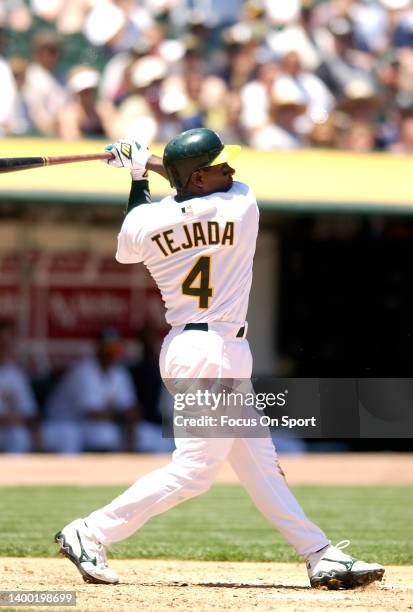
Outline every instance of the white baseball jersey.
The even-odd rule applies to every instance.
[[[166,319],[171,326],[178,326],[193,322],[205,322],[224,321],[242,324],[245,322],[252,279],[252,267],[255,250],[259,215],[256,199],[251,189],[243,183],[235,182],[229,191],[191,199],[179,203],[170,195],[159,202],[137,206],[126,217],[119,234],[116,258],[120,263],[134,263],[143,262],[158,285],[167,310]]]

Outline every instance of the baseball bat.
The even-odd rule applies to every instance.
[[[69,163],[81,162],[95,160],[110,160],[113,156],[112,152],[106,151],[108,152],[88,154],[42,157],[27,157],[5,158],[0,158],[0,174],[5,173],[48,166]]]

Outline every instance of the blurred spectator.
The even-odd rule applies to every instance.
[[[82,32],[85,21],[87,16],[94,4],[94,0],[70,0],[70,2],[63,2],[56,17],[56,23],[58,31],[62,34],[69,35]]]
[[[186,50],[185,42],[174,38],[167,38],[163,29],[159,25],[155,24],[144,30],[135,43],[135,48],[141,45],[146,46],[146,53],[150,55],[156,55],[160,57],[171,66],[183,58]]]
[[[316,72],[331,91],[338,96],[342,96],[347,83],[354,80],[365,80],[374,85],[374,79],[371,71],[374,65],[374,56],[366,50],[361,51],[356,48],[354,29],[354,24],[350,17],[345,14],[332,18],[327,24],[327,29],[318,39],[322,57],[322,61]]]
[[[257,57],[259,41],[257,38],[249,38],[241,44],[236,41],[231,41],[227,48],[227,56],[226,61],[227,69],[219,71],[228,83],[229,88],[238,90],[248,82],[253,76],[256,70],[257,64]]]
[[[261,126],[267,122],[269,114],[272,89],[276,78],[279,74],[279,68],[277,63],[273,62],[259,65],[255,78],[251,80],[240,89],[242,108],[240,118],[243,128],[248,131]]]
[[[381,109],[382,99],[376,90],[368,80],[360,78],[351,80],[345,85],[343,94],[337,105],[339,109],[347,114],[354,120],[368,123],[373,122],[377,114]]]
[[[391,19],[385,7],[387,0],[383,2],[378,1],[372,2],[355,2],[351,4],[348,11],[352,18],[354,26],[354,30],[355,46],[360,49],[374,52],[380,54],[388,48],[390,42],[389,37],[390,25]],[[389,5],[393,2],[390,0]],[[386,7],[390,10],[390,6]]]
[[[228,91],[225,81],[219,77],[211,75],[204,78],[202,82],[199,94],[199,104],[202,117],[202,124],[206,127],[218,131],[222,130],[225,126],[227,122],[226,109],[226,98]]]
[[[377,124],[375,121],[382,106],[382,99],[371,85],[370,82],[363,79],[355,79],[347,84],[344,91],[344,95],[337,105],[338,109],[350,118],[350,129],[342,133],[343,138],[337,141],[338,146],[358,152],[365,152],[372,151],[376,148]]]
[[[304,96],[300,90],[288,81],[277,79],[273,85],[271,97],[271,103],[268,122],[266,124],[252,132],[249,142],[255,148],[264,150],[283,149],[293,149],[297,148],[301,145],[303,137],[299,130],[299,125],[298,120],[306,111],[307,107]]]
[[[274,2],[270,0],[265,0],[265,13],[267,20],[274,24],[265,37],[265,45],[263,50],[267,61],[277,60],[290,51],[296,51],[306,71],[315,71],[320,64],[321,58],[321,53],[318,47],[317,40],[311,21],[312,14],[311,9],[312,2],[303,2],[300,10],[300,3],[295,0],[289,0],[285,2]]]
[[[377,58],[374,68],[376,79],[382,95],[387,105],[391,104],[394,100],[399,90],[399,77],[400,63],[396,53],[394,52],[389,52]]]
[[[382,101],[382,119],[378,127],[377,136],[377,144],[380,149],[385,149],[391,147],[397,141],[400,125],[400,113],[402,108],[413,104],[413,95],[402,91],[400,87],[400,62],[397,54],[395,50],[391,50],[378,58],[375,65],[375,74]]]
[[[0,88],[1,92],[0,103],[0,136],[5,132],[9,131],[10,126],[13,120],[13,113],[16,97],[16,86],[14,78],[8,62],[1,56],[5,41],[4,37],[5,33],[4,30],[0,22]]]
[[[306,144],[313,147],[320,148],[335,148],[337,145],[337,126],[334,115],[330,115],[330,116],[321,121],[315,122],[313,124],[307,135]]]
[[[30,27],[32,23],[32,15],[24,0],[2,0],[0,7],[0,24],[2,23],[14,30],[20,32],[26,32]]]
[[[36,130],[43,135],[56,135],[58,131],[58,117],[67,99],[67,94],[57,73],[57,67],[61,46],[61,38],[51,31],[42,31],[35,36],[33,42],[33,60],[27,68],[23,94],[27,103],[30,117]]]
[[[285,0],[281,3],[273,2],[273,0],[264,0],[265,11],[268,19],[275,25],[285,25],[296,22],[299,19],[301,7],[301,0]]]
[[[14,354],[16,343],[14,325],[11,321],[2,319],[0,323],[0,452],[23,453],[39,448],[37,412],[36,402],[28,379],[23,370],[15,363]]]
[[[207,29],[211,31],[211,37],[215,39],[217,38],[222,29],[237,22],[241,15],[241,11],[245,0],[214,0],[175,0],[169,3],[171,7],[170,15],[172,26],[178,29],[185,29],[188,24],[199,23],[203,23]]]
[[[411,0],[381,0],[384,5],[389,11],[390,33],[391,37],[389,43],[397,48],[408,47],[413,47],[413,8]]]
[[[83,451],[110,451],[131,450],[133,446],[134,428],[138,418],[137,407],[137,399],[132,379],[128,371],[119,361],[123,353],[123,345],[116,330],[103,330],[96,341],[94,355],[81,361],[70,368],[57,384],[50,396],[46,406],[46,420],[43,426],[43,441],[45,450],[50,452],[69,453],[77,453]]]
[[[138,37],[135,42],[128,50],[117,53],[108,61],[103,71],[100,84],[99,93],[101,98],[110,100],[115,103],[120,103],[127,93],[130,86],[130,81],[128,78],[129,71],[134,62],[150,54],[151,48],[149,41],[146,40],[146,31],[142,36]]]
[[[72,34],[82,31],[86,17],[94,5],[94,0],[72,0],[68,1],[62,0],[30,0],[31,9],[34,15],[43,21],[47,21],[51,24],[56,24],[58,31],[62,34]]]
[[[413,153],[413,111],[409,112],[411,113],[406,113],[401,120],[400,131],[398,139],[395,143],[390,146],[390,150],[396,153],[402,153],[409,154]]]
[[[159,127],[157,140],[161,142],[167,142],[178,133],[186,128],[185,121],[182,117],[183,112],[188,103],[188,98],[185,92],[185,85],[181,77],[177,76],[172,76],[165,78],[160,88],[159,103],[159,108],[162,115],[159,119]]]
[[[64,7],[64,0],[30,0],[30,5],[33,15],[45,21],[53,22],[56,21],[60,13]]]
[[[374,149],[397,151],[401,139],[402,119],[413,103],[413,3],[409,0],[230,0],[75,0],[66,3],[60,0],[4,0],[0,4],[0,55],[5,30],[8,35],[6,50],[0,58],[0,84],[3,94],[0,104],[0,133],[29,133],[33,131],[46,135],[56,135],[63,105],[62,132],[65,138],[105,134],[109,139],[138,136],[148,141],[166,141],[178,131],[205,125],[262,149],[320,146],[323,140],[333,147],[367,150]],[[73,78],[72,68],[84,64],[99,72],[97,101],[94,97],[95,86],[80,90],[59,78],[58,67]],[[279,87],[297,90],[288,104],[274,98],[275,81]],[[349,116],[347,125],[328,120],[336,110]],[[33,57],[26,56],[24,46],[33,37]],[[38,33],[38,24],[47,21],[51,31]],[[30,61],[27,69],[22,60],[11,60],[11,55]]]
[[[129,92],[118,108],[119,118],[118,131],[120,135],[126,135],[130,138],[135,138],[149,143],[154,141],[157,137],[161,115],[160,104],[161,83],[167,73],[167,64],[159,57],[150,55],[139,59],[130,66],[127,76],[129,83]]]
[[[281,73],[278,80],[280,88],[283,81],[291,87],[296,87],[302,95],[307,107],[307,111],[310,117],[315,120],[326,117],[334,107],[335,103],[333,96],[326,86],[319,77],[304,70],[299,55],[296,51],[290,51],[283,56],[280,62],[280,69]]]
[[[411,97],[413,94],[413,83],[412,79],[413,75],[413,48],[405,48],[397,51],[398,67],[398,95],[407,96],[409,95]]]
[[[8,133],[17,135],[22,134],[26,134],[32,132],[34,127],[30,116],[29,107],[27,102],[25,93],[26,85],[26,77],[29,61],[22,57],[15,56],[10,58],[9,64],[16,84],[16,92],[10,120],[9,120],[7,128]]]
[[[184,81],[183,90],[186,98],[181,113],[183,120],[183,129],[190,129],[198,127],[202,127],[203,123],[202,118],[202,113],[199,101],[202,87],[202,83],[204,76],[203,68],[197,63],[184,72]]]
[[[137,334],[137,339],[141,342],[142,352],[141,357],[136,364],[132,365],[130,369],[133,377],[137,393],[140,400],[142,418],[135,432],[135,450],[143,452],[170,452],[175,447],[172,439],[162,438],[162,418],[167,422],[173,417],[173,403],[172,398],[163,385],[159,369],[159,355],[162,339],[157,329],[152,326],[148,325]]]
[[[225,122],[220,129],[220,134],[224,142],[234,142],[244,144],[247,142],[246,135],[241,122],[242,103],[240,94],[234,90],[227,92],[224,100],[225,118]]]
[[[105,46],[110,54],[129,50],[134,44],[136,40],[145,29],[151,26],[153,22],[150,14],[143,5],[141,6],[133,0],[100,0],[99,2],[95,2],[92,9],[88,15],[85,22],[84,31],[87,38],[93,45],[100,46]]]
[[[341,141],[341,147],[359,153],[373,151],[376,145],[376,136],[374,126],[366,122],[358,121],[352,121],[347,132],[343,133],[343,137]]]
[[[128,92],[128,74],[132,65],[138,60],[146,56],[158,57],[167,64],[172,67],[172,73],[175,64],[182,59],[185,53],[185,47],[183,42],[170,39],[166,39],[162,29],[157,24],[147,28],[136,40],[131,48],[126,51],[117,53],[108,61],[103,71],[101,81],[99,92],[102,99],[108,99],[116,104],[120,103]]]
[[[88,137],[106,136],[110,139],[116,139],[117,135],[114,126],[116,121],[117,113],[115,108],[110,101],[97,101],[96,97],[99,80],[99,72],[85,65],[80,65],[73,68],[68,75],[67,84],[71,96],[59,115],[59,134],[63,139],[70,140]]]

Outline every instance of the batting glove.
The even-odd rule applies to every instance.
[[[149,148],[145,145],[141,144],[136,141],[119,141],[117,142],[106,146],[105,150],[110,152],[114,155],[113,159],[107,160],[108,164],[115,167],[120,168],[124,167],[129,169],[133,180],[141,180],[147,176],[146,164],[151,155]]]

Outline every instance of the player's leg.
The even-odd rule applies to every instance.
[[[332,546],[326,536],[320,528],[308,519],[288,486],[279,464],[276,452],[270,437],[264,438],[240,438],[235,440],[228,458],[239,478],[257,507],[262,513],[280,532],[289,543],[293,546],[297,553],[305,559],[311,586],[316,587],[324,586],[330,589],[351,588],[368,584],[383,577],[384,569],[381,565],[357,560],[342,552],[343,546]]]
[[[370,564],[355,560],[343,553],[339,547],[332,546],[324,533],[319,527],[309,520],[288,486],[279,464],[277,454],[267,427],[262,427],[251,434],[260,437],[236,437],[230,451],[228,459],[243,485],[260,511],[281,533],[284,537],[306,561],[310,582],[313,587],[326,586],[330,588],[351,588],[381,579],[385,570],[380,564]],[[248,349],[246,340],[230,341],[225,342],[224,363],[232,364],[239,355],[243,355]],[[223,372],[224,377],[229,377],[230,370]]]
[[[108,505],[92,513],[84,519],[77,519],[60,531],[55,537],[63,553],[76,565],[86,581],[95,582],[117,582],[118,578],[107,566],[104,547],[129,536],[142,526],[148,519],[171,508],[183,501],[206,491],[214,481],[217,471],[230,450],[233,439],[224,439],[187,437],[176,439],[176,449],[172,456],[172,460],[167,466],[144,476]],[[164,344],[160,362],[162,375],[170,379],[183,378],[190,381],[191,377],[195,378],[198,371],[214,380],[218,376],[221,365],[222,341],[219,336],[201,332],[199,337],[194,338],[191,331],[183,338],[178,333],[172,333]]]
[[[171,462],[164,467],[145,475],[105,507],[90,514],[85,520],[88,526],[97,539],[106,546],[130,536],[152,517],[164,512],[184,501],[207,491],[215,480],[217,472],[227,456],[233,441],[229,439],[188,438],[176,438],[176,449],[173,453]]]
[[[108,568],[104,548],[114,542],[122,540],[130,536],[150,518],[163,512],[190,498],[205,492],[214,481],[218,470],[229,451],[233,441],[229,439],[185,438],[177,438],[175,451],[169,464],[144,476],[106,506],[92,513],[83,519],[77,519],[58,532],[55,537],[60,546],[61,552],[73,562],[87,582],[104,583],[118,583],[118,576]]]
[[[150,518],[169,509],[182,501],[206,491],[212,484],[219,468],[227,456],[233,441],[225,438],[200,438],[196,434],[182,430],[183,437],[176,438],[176,448],[168,465],[143,477],[104,508],[91,514],[86,520],[95,536],[105,545],[124,539],[136,531]],[[192,379],[194,379],[193,387],[198,388],[197,374],[215,380],[221,366],[223,340],[218,336],[201,331],[197,332],[181,333],[177,330],[170,333],[165,342],[161,353],[160,364],[162,377],[171,381],[181,382],[186,389],[190,389]]]
[[[260,511],[280,532],[300,556],[306,557],[328,545],[329,541],[323,531],[308,519],[299,503],[288,486],[280,466],[274,446],[270,437],[258,438],[236,438],[230,452],[228,459],[241,482]]]

